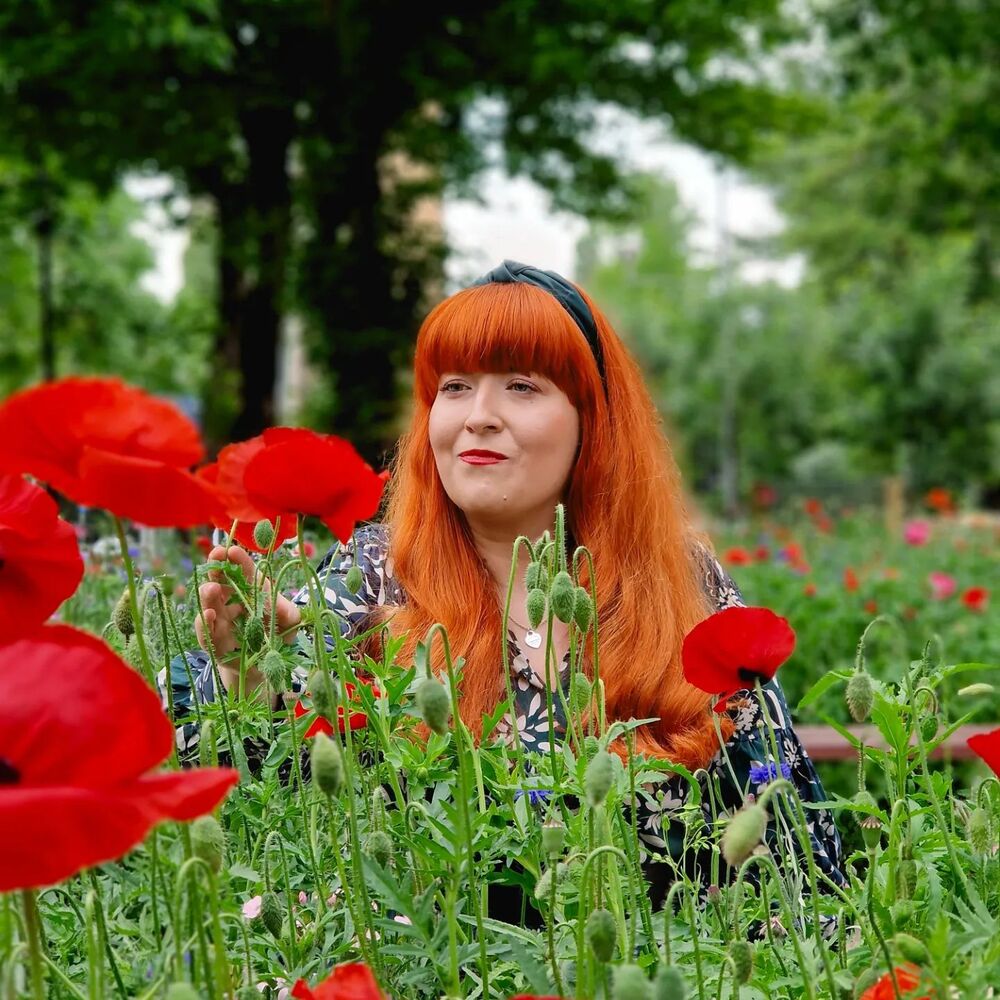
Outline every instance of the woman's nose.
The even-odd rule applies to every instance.
[[[481,383],[476,389],[471,401],[471,406],[466,418],[466,428],[472,433],[487,431],[495,431],[501,429],[502,421],[497,404],[497,398],[491,387]]]

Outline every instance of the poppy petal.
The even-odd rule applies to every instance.
[[[66,625],[41,626],[24,637],[0,647],[0,755],[16,768],[24,785],[56,785],[81,784],[108,787],[138,776],[160,763],[172,750],[173,729],[150,686],[100,639]]]
[[[967,744],[1000,778],[1000,727],[987,733],[977,734],[968,738]]]

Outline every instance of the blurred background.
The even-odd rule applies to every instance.
[[[211,450],[275,423],[302,423],[348,436],[375,465],[384,465],[405,418],[407,368],[416,329],[430,305],[507,256],[562,271],[592,292],[642,362],[690,487],[707,510],[732,519],[811,496],[833,505],[877,504],[897,518],[937,487],[959,508],[987,510],[1000,504],[1000,348],[997,221],[1000,202],[1000,75],[994,5],[984,0],[674,0],[670,3],[502,0],[466,5],[310,0],[6,0],[0,9],[0,396],[45,377],[76,372],[110,372],[179,401],[202,425]]]

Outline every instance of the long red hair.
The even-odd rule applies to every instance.
[[[445,624],[453,654],[465,657],[459,711],[465,723],[478,738],[484,713],[493,711],[506,692],[502,671],[501,616],[494,583],[472,542],[462,513],[443,491],[428,436],[429,415],[443,371],[535,371],[556,383],[579,411],[581,443],[565,497],[568,524],[576,542],[592,551],[597,581],[601,670],[609,719],[659,718],[636,733],[636,750],[693,768],[704,766],[719,748],[705,693],[684,681],[680,653],[684,634],[715,610],[700,583],[695,548],[698,540],[685,507],[678,471],[637,364],[599,310],[581,290],[594,315],[606,366],[606,393],[585,337],[553,296],[529,284],[496,283],[468,288],[444,300],[428,315],[418,334],[414,364],[413,409],[409,430],[401,440],[388,490],[389,555],[406,597],[406,606],[392,611],[390,632],[406,636],[401,654],[406,660],[434,622]],[[723,737],[731,735],[733,723],[723,715]],[[592,676],[588,655],[583,669]]]

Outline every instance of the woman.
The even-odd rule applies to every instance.
[[[395,462],[384,525],[363,525],[354,538],[363,587],[354,595],[344,581],[353,557],[334,550],[320,565],[320,577],[328,570],[325,599],[352,632],[381,618],[393,634],[405,636],[400,662],[409,662],[417,642],[437,620],[446,625],[452,648],[465,658],[459,710],[470,731],[479,736],[483,719],[506,696],[500,656],[502,619],[515,537],[537,538],[552,528],[555,505],[564,502],[573,543],[587,546],[594,556],[600,630],[601,670],[609,719],[658,718],[635,733],[638,751],[718,776],[725,809],[737,809],[747,793],[779,770],[790,775],[804,801],[822,801],[825,793],[791,726],[787,706],[776,682],[764,688],[782,759],[776,765],[768,752],[756,699],[736,697],[720,722],[733,772],[720,754],[708,696],[683,679],[680,654],[684,634],[714,611],[742,603],[739,592],[693,528],[683,502],[679,476],[636,362],[585,293],[558,275],[508,261],[471,286],[440,303],[422,324],[415,351],[413,416]],[[568,627],[555,619],[551,626],[560,676],[546,668],[540,634],[526,626],[524,572],[528,563],[521,552],[507,636],[517,711],[501,724],[501,734],[539,752],[549,749],[545,686],[569,681]],[[685,828],[670,817],[686,802],[688,784],[675,777],[640,794],[639,836],[651,854],[679,856]],[[219,581],[200,587],[208,635],[199,628],[199,643],[212,642],[221,659],[237,647],[233,624],[242,611]],[[810,810],[814,853],[820,869],[839,885],[840,841],[829,812]],[[205,655],[193,655],[197,698],[211,699],[211,675]],[[298,604],[278,597],[278,626],[292,634],[299,620]],[[248,552],[218,547],[209,558],[233,560],[253,572]],[[238,667],[222,665],[221,676],[227,687],[238,677]],[[662,895],[668,865],[658,865],[655,896]],[[708,879],[707,855],[694,861],[696,875]],[[171,671],[183,696],[184,665]],[[565,732],[560,713],[555,730]]]

